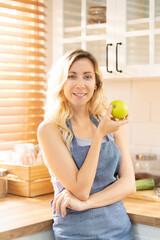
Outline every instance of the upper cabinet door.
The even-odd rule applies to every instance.
[[[68,1],[63,0],[63,54],[70,50],[74,50],[80,48],[90,51],[97,58],[98,62],[101,67],[105,68],[106,64],[106,0],[66,0]]]
[[[106,0],[86,0],[86,2],[82,0],[82,2],[85,2],[83,7],[84,11],[82,12],[85,19],[83,19],[84,25],[84,33],[83,37],[84,37],[83,45],[82,47],[92,53],[96,58],[100,66],[105,68],[106,64]]]
[[[121,42],[121,45],[118,46],[118,53],[119,57],[118,62],[118,66],[122,71],[120,74],[118,71],[118,77],[122,76],[123,77],[160,77],[160,0],[122,0],[117,0],[116,13],[116,43]]]
[[[67,51],[79,48],[90,51],[97,59],[102,71],[104,78],[117,78],[160,77],[160,0],[79,0],[53,0],[54,4],[53,15],[53,46],[53,58],[56,60]],[[99,7],[102,10],[99,14]]]
[[[74,50],[80,48],[81,48],[82,40],[82,1],[80,0],[74,0],[76,1],[70,0],[63,0],[63,54],[67,52],[67,51]]]
[[[116,40],[116,0],[107,0],[106,9],[106,46],[106,51],[104,52],[105,56],[105,67],[102,67],[102,71],[105,78],[115,78],[116,76],[116,54],[115,50]]]
[[[154,40],[154,47],[155,45],[154,52],[154,63],[156,64],[160,64],[160,0],[157,0],[151,4],[153,4],[154,11],[153,14],[154,14],[153,23],[155,33]]]

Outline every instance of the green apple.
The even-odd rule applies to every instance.
[[[113,117],[120,119],[122,119],[127,116],[128,112],[128,107],[126,103],[124,101],[120,100],[117,100],[113,101],[109,104],[113,106],[112,111],[112,113],[111,113]]]

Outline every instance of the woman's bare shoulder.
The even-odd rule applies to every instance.
[[[55,134],[59,132],[57,125],[54,121],[49,120],[45,120],[41,122],[38,127],[37,133],[39,136],[42,135],[47,134],[45,133],[50,134],[56,133]]]

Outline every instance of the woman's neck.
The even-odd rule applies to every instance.
[[[75,122],[79,122],[80,121],[89,119],[89,113],[87,108],[85,107],[86,108],[82,107],[78,107],[80,108],[73,108],[73,113],[72,120]]]
[[[84,122],[85,122],[89,121],[90,117],[88,112],[79,112],[81,111],[75,113],[74,111],[71,121],[72,120],[73,123],[80,124],[80,125]]]
[[[87,139],[92,139],[94,135],[96,130],[96,126],[95,125],[92,121],[90,117],[90,115],[88,111],[80,111],[76,112],[73,112],[73,117],[71,118],[71,122],[72,126],[75,136],[80,138]]]

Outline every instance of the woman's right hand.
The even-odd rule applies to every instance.
[[[78,199],[72,194],[68,190],[64,189],[63,191],[56,196],[53,202],[53,209],[55,210],[57,215],[58,215],[60,211],[62,215],[62,217],[65,217],[67,213],[66,208],[69,208],[73,210],[80,211],[86,210],[86,201],[82,201]]]
[[[100,133],[102,137],[102,138],[106,135],[112,132],[114,132],[118,130],[119,130],[120,127],[125,124],[128,123],[128,115],[123,119],[117,119],[113,118],[111,114],[112,110],[113,107],[110,105],[107,111],[106,115],[104,115],[103,119],[101,121],[98,126],[98,130]]]

